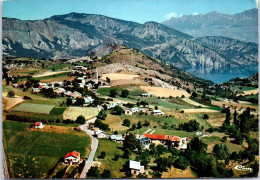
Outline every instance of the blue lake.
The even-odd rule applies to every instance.
[[[215,83],[220,83],[228,81],[231,79],[238,77],[243,78],[245,78],[253,74],[232,74],[234,73],[228,74],[202,74],[190,73],[196,76],[204,79],[213,81]]]

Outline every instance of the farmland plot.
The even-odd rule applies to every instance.
[[[63,114],[63,119],[67,119],[76,120],[78,116],[82,115],[83,116],[84,116],[86,120],[89,119],[90,119],[98,115],[98,109],[95,107],[70,107],[68,108],[67,108],[65,112]]]
[[[170,97],[168,96],[177,97],[181,97],[183,95],[186,97],[190,97],[190,94],[188,93],[184,90],[176,90],[167,88],[159,87],[144,86],[140,86],[142,90],[143,90],[154,95],[154,96],[165,97]]]
[[[36,113],[49,114],[51,111],[55,106],[53,105],[35,104],[28,103],[24,103],[19,105],[14,108],[13,107],[13,111],[26,112]]]

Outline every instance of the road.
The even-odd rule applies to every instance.
[[[86,174],[90,168],[94,158],[98,145],[98,139],[92,136],[93,132],[90,130],[86,128],[89,127],[89,123],[91,123],[95,122],[96,118],[94,118],[86,122],[86,124],[80,126],[80,130],[81,129],[87,133],[91,138],[92,143],[91,146],[91,151],[89,155],[88,159],[85,164],[85,166],[80,176],[80,178],[86,178]]]

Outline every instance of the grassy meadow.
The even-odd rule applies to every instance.
[[[49,131],[48,128],[40,130],[30,129],[27,127],[31,124],[29,123],[18,122],[7,120],[3,122],[3,133],[4,147],[6,155],[9,160],[9,170],[11,177],[16,178],[48,178],[48,171],[53,168],[60,158],[63,158],[67,153],[75,150],[81,153],[81,158],[85,157],[86,153],[90,147],[90,137],[85,134],[87,133],[80,131],[76,131],[71,127],[63,127],[55,126],[55,131]]]

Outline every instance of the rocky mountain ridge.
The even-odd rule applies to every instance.
[[[241,58],[238,55],[235,60],[231,60],[225,56],[215,47],[208,43],[203,39],[196,39],[189,35],[155,22],[148,22],[143,24],[139,24],[134,22],[121,20],[99,15],[95,15],[76,13],[69,13],[71,14],[53,16],[44,20],[28,21],[24,21],[16,19],[3,18],[3,49],[5,54],[17,56],[29,56],[39,58],[50,58],[54,59],[65,58],[82,57],[96,49],[99,49],[108,44],[123,44],[139,50],[144,53],[163,60],[168,63],[180,68],[197,67],[203,67],[211,69],[225,69],[239,66],[239,64],[244,66],[255,66],[257,63],[257,51],[249,49],[257,45],[250,46],[247,51],[247,55]],[[228,52],[227,46],[223,46],[223,51]],[[239,54],[236,50],[234,48],[234,54]],[[251,57],[249,62],[246,57]],[[234,41],[228,41],[222,40],[229,43]],[[223,42],[218,43],[223,44]]]
[[[233,15],[220,13],[215,11],[216,12],[211,12],[206,14],[190,15],[185,15],[181,17],[177,18],[172,18],[168,20],[161,23],[167,26],[171,27],[195,37],[210,36],[222,36],[240,40],[242,41],[258,43],[258,9],[254,9],[246,10],[246,11],[239,13]]]

